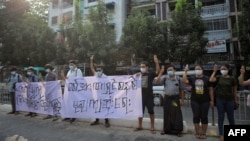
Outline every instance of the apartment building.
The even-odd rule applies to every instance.
[[[51,0],[50,6],[49,9],[49,18],[48,23],[50,27],[54,29],[55,33],[56,32],[60,30],[60,25],[65,22],[69,23],[73,21],[75,11],[74,10],[74,5],[75,1],[78,1],[80,6],[80,10],[83,18],[87,16],[89,12],[89,8],[91,7],[95,7],[97,5],[98,1],[99,0]],[[116,40],[119,41],[122,34],[122,29],[124,25],[125,21],[127,17],[127,0],[104,0],[107,10],[109,17],[111,17],[111,20],[109,21],[110,25],[111,26],[115,29],[116,33]]]
[[[207,50],[208,48],[207,54],[203,56],[204,60],[207,65],[204,65],[205,69],[212,70],[212,64],[217,63],[229,63],[233,65],[239,65],[243,58],[241,56],[240,51],[240,46],[238,38],[238,27],[237,23],[240,12],[240,0],[200,0],[202,3],[202,11],[201,15],[203,20],[206,27],[205,36],[209,41],[207,45]],[[134,8],[143,8],[148,10],[154,16],[160,21],[167,21],[171,19],[171,12],[175,9],[175,5],[177,0],[131,0],[132,6]],[[190,2],[198,2],[198,0],[187,0]]]

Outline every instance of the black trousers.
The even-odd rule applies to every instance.
[[[16,101],[15,92],[10,92],[10,100],[12,108],[12,112],[16,112]]]

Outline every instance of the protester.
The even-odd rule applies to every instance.
[[[151,133],[155,134],[154,121],[155,118],[154,113],[153,93],[153,88],[152,90],[153,82],[154,78],[157,76],[160,70],[159,62],[157,57],[158,56],[154,55],[154,61],[156,69],[155,72],[149,72],[149,69],[148,62],[145,61],[141,62],[140,67],[140,71],[142,72],[135,74],[137,75],[141,75],[142,79],[142,110],[144,115],[145,108],[146,106],[150,117],[150,129]],[[138,131],[143,130],[142,126],[143,116],[138,118],[138,125],[134,130],[134,131]]]
[[[169,65],[167,68],[167,74],[164,74],[165,70],[164,66],[161,67],[161,70],[156,80],[157,83],[164,83],[164,93],[165,91],[163,102],[164,117],[163,118],[163,130],[161,133],[162,135],[167,134],[175,134],[179,137],[183,136],[182,135],[183,127],[183,118],[181,108],[181,104],[185,103],[184,102],[184,92],[182,88],[181,79],[180,77],[175,75],[175,71],[176,71],[175,67],[173,65]],[[182,103],[180,103],[180,102],[180,97],[182,101]]]
[[[220,139],[220,141],[224,141],[223,135],[224,133],[224,128],[223,130],[225,114],[226,112],[227,116],[230,125],[235,125],[234,112],[235,107],[238,105],[237,96],[237,82],[235,78],[231,76],[230,75],[229,70],[230,72],[230,66],[227,64],[221,65],[220,70],[221,76],[217,77],[215,76],[218,69],[218,67],[215,63],[212,75],[210,77],[209,81],[217,84],[218,90],[217,88],[216,99],[216,105],[218,113],[218,127]]]
[[[52,65],[50,64],[46,64],[45,67],[45,71],[46,73],[44,81],[46,82],[51,81],[56,81],[57,80],[57,76],[55,72],[53,71],[54,69]],[[44,119],[48,119],[52,118],[52,115],[49,115],[43,118]],[[54,115],[54,117],[53,121],[56,121],[58,119],[57,115]],[[41,79],[43,78],[41,77],[40,77]]]
[[[201,139],[206,139],[206,135],[208,126],[208,118],[209,106],[213,107],[214,105],[213,90],[213,86],[209,81],[209,76],[204,75],[204,70],[202,66],[200,65],[196,65],[195,68],[195,76],[193,76],[187,77],[187,71],[189,70],[188,65],[186,65],[182,81],[186,84],[190,84],[191,86],[191,105],[193,116],[193,121],[195,132],[195,134],[196,138]],[[200,125],[201,122],[201,127]]]
[[[103,69],[102,66],[97,66],[95,70],[93,62],[94,56],[93,54],[90,58],[90,68],[93,75],[97,77],[102,77],[107,76],[103,73]],[[109,119],[107,118],[105,118],[105,126],[106,128],[110,127]],[[90,124],[91,125],[95,125],[99,124],[99,118],[96,118],[95,121]]]
[[[65,77],[64,71],[61,71],[61,76],[63,80],[65,80],[69,78],[80,77],[84,76],[83,75],[82,71],[77,66],[77,61],[75,60],[70,60],[69,63],[69,69],[66,76]],[[72,123],[77,119],[75,118],[71,118],[71,119],[69,118],[65,118],[61,121],[66,121],[70,120],[70,123]]]
[[[27,83],[36,82],[38,82],[38,77],[35,73],[35,69],[34,68],[30,66],[29,68],[28,66],[27,73],[27,78],[23,80]],[[30,112],[24,116],[28,116],[33,117],[37,116],[37,113],[31,112]]]
[[[245,66],[243,65],[242,64],[240,71],[240,76],[238,77],[239,83],[239,85],[244,86],[250,86],[250,79],[248,79],[244,81],[244,77],[246,70]]]
[[[15,88],[15,84],[18,82],[22,82],[22,76],[18,73],[17,72],[17,68],[14,66],[10,68],[10,75],[5,80],[6,83],[10,83],[11,87],[9,88],[10,98],[11,105],[12,109],[12,111],[7,114],[19,114],[18,110],[17,112],[16,109],[16,103]],[[4,78],[6,74],[6,71],[3,75]]]

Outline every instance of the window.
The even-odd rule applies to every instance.
[[[167,2],[158,2],[160,3],[156,3],[157,16],[158,20],[166,20],[167,18]]]
[[[205,20],[204,22],[207,29],[206,29],[207,31],[218,30],[223,30],[228,29],[228,25],[227,18],[222,18],[224,19],[219,19]]]
[[[58,8],[58,0],[53,0],[52,3],[52,8],[54,9]]]
[[[70,11],[68,12],[63,14],[63,23],[70,22],[72,21],[72,17],[73,15],[72,11]]]
[[[57,25],[57,16],[53,17],[52,16],[52,21],[51,25]]]
[[[88,3],[94,2],[98,0],[88,0]]]
[[[74,6],[73,5],[73,0],[63,0],[63,8],[66,8]]]

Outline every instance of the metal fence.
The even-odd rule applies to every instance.
[[[249,94],[250,96],[250,91],[246,91],[246,90],[244,91],[238,91],[239,108],[236,110],[235,111],[235,117],[236,123],[250,124],[250,106],[247,106],[247,98]],[[190,93],[186,93],[185,98],[185,104],[183,107],[183,114],[185,117],[188,116],[192,115],[191,111],[190,100]],[[10,104],[10,96],[8,90],[9,89],[0,89],[0,104]],[[217,112],[216,107],[212,110],[210,110],[209,116],[214,124],[215,123],[217,122]],[[63,86],[62,89],[63,91]]]
[[[10,104],[10,99],[9,90],[7,89],[0,89],[0,103],[5,104]]]

